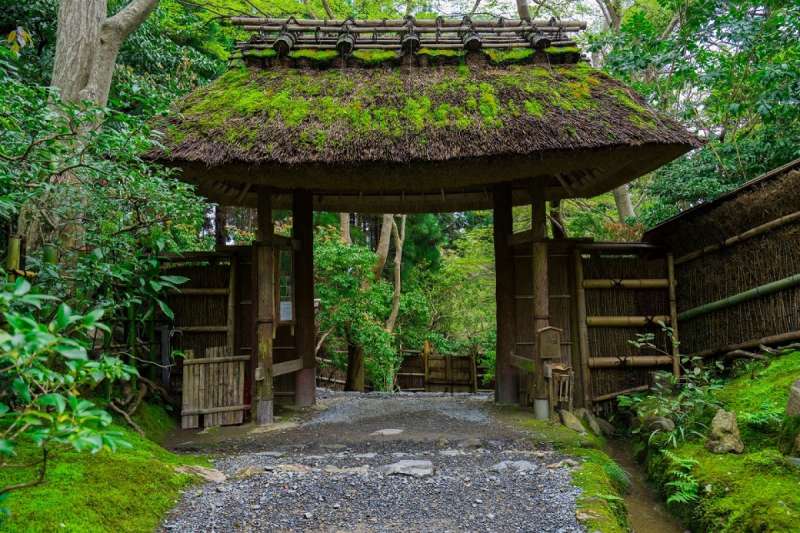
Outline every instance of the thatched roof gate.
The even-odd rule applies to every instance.
[[[547,201],[600,194],[650,171],[699,145],[699,141],[670,119],[652,110],[630,89],[587,65],[570,35],[586,26],[577,22],[451,19],[417,20],[411,17],[401,20],[357,21],[239,18],[233,22],[254,33],[251,39],[236,46],[239,51],[226,75],[186,97],[157,125],[164,134],[163,147],[150,155],[155,159],[182,169],[181,179],[197,184],[201,193],[222,204],[257,206],[259,213],[259,232],[252,259],[252,380],[256,421],[270,422],[272,414],[273,339],[279,319],[273,297],[276,238],[272,229],[271,209],[292,207],[296,223],[292,245],[297,270],[296,316],[292,322],[302,369],[297,375],[296,398],[299,404],[313,402],[313,298],[311,210],[386,213],[494,209],[498,310],[497,399],[517,402],[519,372],[533,367],[529,390],[542,416],[547,416],[548,398],[544,357],[560,358],[559,334],[549,327]],[[531,253],[531,347],[531,365],[515,355],[514,258],[511,246],[511,207],[531,203],[533,228],[526,237]]]

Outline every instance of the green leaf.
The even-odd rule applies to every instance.
[[[37,398],[37,402],[40,406],[45,407],[54,407],[58,414],[62,414],[65,410],[66,406],[66,402],[62,395],[55,393],[51,393],[40,396],[41,397]]]
[[[17,297],[22,296],[28,293],[31,289],[31,285],[24,277],[20,277],[15,280],[13,295]]]
[[[0,439],[0,455],[11,456],[15,455],[15,448],[14,444],[11,440],[7,439]]]
[[[160,300],[156,300],[161,310],[164,314],[167,317],[171,320],[174,320],[174,314],[173,312],[165,302],[159,299]]]

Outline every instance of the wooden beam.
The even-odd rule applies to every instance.
[[[225,356],[223,357],[206,358],[190,359],[184,359],[183,364],[185,366],[189,365],[204,364],[221,363],[239,361],[249,361],[251,356]]]
[[[179,289],[170,295],[178,296],[229,296],[229,288],[179,288]]]
[[[292,373],[297,372],[303,369],[303,358],[296,359],[278,363],[273,363],[273,376],[277,377],[278,376]]]
[[[186,326],[176,327],[175,330],[184,333],[227,333],[228,329],[228,325],[211,325],[207,326]]]
[[[519,390],[518,373],[512,364],[511,358],[515,340],[514,266],[514,260],[508,240],[513,231],[511,188],[510,184],[500,184],[493,187],[493,230],[496,278],[496,326],[497,330],[496,359],[496,377],[495,400],[500,403],[517,403]]]
[[[275,316],[273,276],[274,268],[274,256],[272,247],[261,243],[270,242],[274,231],[270,191],[261,187],[258,192],[258,210],[257,215],[258,223],[257,236],[259,244],[254,245],[256,249],[254,270],[256,274],[253,301],[256,305],[255,343],[257,360],[257,366],[254,373],[255,385],[254,418],[257,425],[272,424],[274,403],[273,392],[273,359],[272,348]]]
[[[313,222],[313,197],[310,191],[295,190],[293,194],[293,238],[300,245],[294,255],[295,292],[294,296],[295,314],[295,336],[298,354],[302,354],[302,369],[297,374],[295,380],[295,404],[302,407],[310,406],[315,403],[316,379],[316,362],[315,357],[316,339],[314,301]]]
[[[660,322],[667,324],[671,323],[670,317],[665,315],[657,315],[655,316],[590,316],[586,318],[586,325],[590,327],[643,327]]]
[[[182,410],[181,413],[182,416],[197,415],[205,415],[209,414],[230,412],[241,411],[245,411],[252,407],[248,404],[241,405],[210,408]]]
[[[670,279],[588,279],[583,282],[584,289],[664,289],[670,286]]]

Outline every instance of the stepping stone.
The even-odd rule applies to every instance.
[[[420,478],[434,475],[434,468],[431,461],[423,460],[401,460],[401,461],[380,467],[380,471],[385,475],[405,475]]]
[[[392,436],[401,434],[405,430],[401,429],[381,429],[371,433],[371,436]]]

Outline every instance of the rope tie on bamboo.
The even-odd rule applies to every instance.
[[[649,327],[655,325],[655,316],[650,315],[646,315],[644,316],[645,322],[645,327]]]
[[[612,279],[612,288],[619,289],[623,288],[623,280],[621,279]]]

